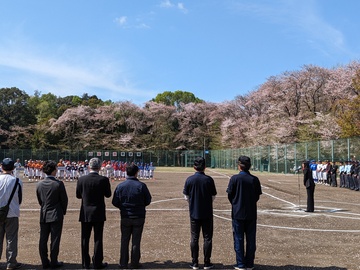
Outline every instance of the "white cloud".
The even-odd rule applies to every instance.
[[[151,29],[151,27],[147,24],[141,21],[144,19],[139,17],[132,21],[130,19],[130,22],[127,16],[121,16],[123,17],[116,18],[114,21],[121,27],[127,29],[134,29],[132,28],[139,29]]]
[[[169,0],[165,0],[160,3],[160,7],[165,8],[175,8],[185,13],[189,12],[188,11],[185,7],[183,3],[179,2],[177,3],[173,3]]]
[[[170,1],[171,0],[164,0],[166,1],[162,1],[160,5],[162,7],[166,8],[170,8],[174,6]]]
[[[38,90],[42,93],[51,92],[58,96],[76,95],[80,96],[85,93],[95,95],[104,100],[110,99],[114,101],[125,100],[133,100],[144,102],[150,99],[154,96],[154,92],[138,89],[129,81],[128,77],[119,65],[110,61],[104,60],[103,56],[95,56],[91,59],[87,55],[73,58],[62,56],[55,58],[42,51],[41,54],[28,49],[12,48],[4,45],[0,47],[0,68],[7,71],[6,75],[0,75],[0,80],[4,84],[17,87],[25,91],[33,91]]]
[[[127,18],[126,16],[122,16],[120,17],[115,19],[115,22],[120,26],[125,26],[127,22]]]
[[[189,12],[188,11],[185,7],[183,3],[178,3],[177,5],[178,9],[184,12],[185,13]]]
[[[152,28],[148,25],[144,23],[140,23],[140,24],[136,26],[136,28],[145,29],[150,29]]]

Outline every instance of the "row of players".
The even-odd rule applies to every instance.
[[[57,165],[57,172],[56,177],[59,179],[73,181],[84,175],[88,175],[88,160],[75,162],[60,159]],[[15,167],[14,173],[17,177],[23,174],[24,178],[28,178],[30,182],[31,181],[37,181],[44,178],[45,176],[42,171],[42,166],[45,161],[37,160],[25,160],[24,166],[21,165],[20,160],[17,160]],[[126,168],[129,163],[120,161],[108,161],[104,160],[101,169],[99,173],[104,176],[108,177],[109,179],[120,180],[126,179]],[[137,162],[136,164],[139,168],[139,178],[146,179],[154,179],[154,172],[155,168],[152,163],[145,163]]]
[[[343,162],[336,162],[324,161],[326,162],[312,160],[310,166],[311,171],[312,169],[312,175],[316,183],[321,184],[330,185],[336,187],[337,185],[337,176],[339,173],[340,181],[340,187],[349,188],[353,190],[359,191],[360,187],[360,162],[355,160]]]

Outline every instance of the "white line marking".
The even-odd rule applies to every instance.
[[[297,205],[291,202],[287,201],[275,196],[265,192],[262,193],[277,200],[284,202],[293,206],[294,207],[298,206]]]
[[[333,210],[331,214],[327,214],[323,212],[317,212],[313,214],[305,214],[305,212],[299,211],[299,213],[304,213],[298,215],[285,213],[273,212],[270,210],[259,210],[259,212],[265,214],[267,213],[273,215],[281,215],[297,217],[312,217],[320,215],[325,216],[336,218],[359,220],[359,217],[351,217],[352,214],[354,216],[360,216],[360,214],[348,212],[342,212],[342,209],[334,209],[330,207],[320,206],[316,205],[316,208],[320,208]],[[257,226],[262,227],[276,229],[280,229],[302,231],[329,232],[360,233],[360,230],[347,230],[325,229],[302,228],[283,226],[268,225],[262,224],[257,224]],[[295,207],[300,207],[293,203],[270,194],[263,191],[263,194],[275,199],[291,205],[290,208]],[[168,209],[162,208],[160,209],[147,209],[147,211],[188,211],[188,208],[180,208]],[[174,198],[155,201],[150,204],[179,200],[184,200],[184,198]],[[315,201],[318,202],[326,202],[334,204],[340,204],[359,205],[357,204],[343,202],[325,201]],[[213,216],[223,220],[232,221],[232,219],[214,214]],[[40,211],[40,209],[21,209],[21,211],[27,212],[36,211]],[[229,179],[231,176],[211,170],[214,173],[221,175]],[[228,209],[226,210],[214,209],[214,212],[232,212]],[[119,211],[119,209],[115,208],[107,208],[106,211]],[[77,209],[69,209],[66,211],[73,212],[77,212],[81,210]],[[281,184],[282,182],[277,181],[269,179],[267,181],[275,182]],[[263,189],[271,189],[270,187],[262,186]],[[216,196],[219,198],[223,198],[228,196]],[[338,216],[340,215],[350,215],[350,216]]]
[[[178,200],[184,200],[185,201],[184,197],[180,198],[175,198],[160,200],[152,202],[151,203],[150,205],[153,204],[164,202]]]
[[[273,182],[278,184],[282,184],[284,183],[279,181],[268,179],[269,182]]]
[[[278,229],[295,230],[300,231],[306,231],[325,232],[339,232],[350,233],[348,232],[355,233],[360,233],[360,230],[332,230],[322,229],[304,228],[289,227],[283,226],[277,226],[271,225],[257,224],[257,226],[261,227],[265,227],[269,228]],[[229,221],[232,221],[232,219],[216,215],[214,215],[215,217]]]

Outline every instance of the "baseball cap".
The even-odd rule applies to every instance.
[[[2,169],[6,171],[10,171],[14,169],[14,161],[10,158],[5,158],[4,160],[3,158],[2,165]]]

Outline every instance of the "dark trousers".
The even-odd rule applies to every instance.
[[[314,194],[315,186],[311,186],[307,188],[306,187],[307,193],[307,211],[310,212],[314,212]]]
[[[336,173],[332,173],[331,176],[331,186],[333,187],[337,187],[337,174]]]
[[[355,188],[355,184],[353,175],[349,175],[349,188],[352,190],[356,189]]]
[[[92,228],[94,231],[94,253],[92,259],[93,264],[94,268],[98,267],[102,264],[103,258],[103,232],[104,222],[81,222],[81,241],[82,263],[82,267],[88,268],[90,265],[89,246],[89,242],[91,234]]]
[[[0,257],[1,257],[3,250],[4,239],[5,241],[6,251],[6,255],[4,256],[6,259],[7,263],[7,267],[11,267],[16,265],[17,263],[18,247],[18,238],[19,222],[19,218],[17,217],[13,217],[9,218],[6,218],[6,219],[4,223],[0,223]]]
[[[234,248],[236,255],[236,266],[240,268],[250,268],[254,267],[254,263],[256,247],[256,219],[250,220],[243,220],[233,219],[232,222],[233,228]],[[244,246],[245,238],[246,236],[246,251]]]
[[[340,187],[345,187],[345,182],[346,174],[342,173],[340,175]]]
[[[44,266],[56,265],[58,261],[59,247],[62,233],[63,221],[61,221],[46,223],[40,223],[40,233],[39,248],[39,252],[42,264]],[[48,255],[48,239],[51,234],[50,243],[50,261]]]
[[[350,188],[351,187],[350,183],[352,179],[352,178],[351,174],[346,174],[345,181],[345,188]]]
[[[354,188],[357,192],[359,189],[359,176],[358,175],[354,175],[353,178],[354,186]]]
[[[190,219],[191,227],[191,242],[190,244],[192,260],[193,263],[198,263],[199,251],[199,243],[200,231],[202,230],[203,237],[204,241],[203,246],[204,258],[204,262],[205,264],[210,263],[211,256],[212,250],[213,226],[213,218],[209,219],[198,220],[194,219]]]
[[[145,218],[121,218],[121,237],[120,260],[120,267],[127,267],[129,260],[129,248],[130,238],[132,239],[131,250],[131,262],[132,266],[136,267],[139,265],[140,257],[141,257],[140,246],[143,229],[145,221]]]

